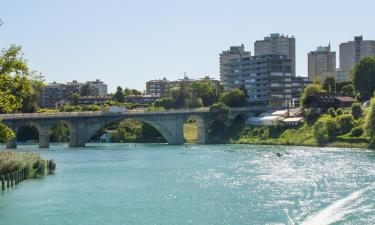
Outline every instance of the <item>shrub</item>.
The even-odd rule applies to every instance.
[[[317,121],[313,127],[314,135],[315,138],[319,146],[321,146],[327,143],[329,139],[328,133],[326,128],[324,122],[319,120],[320,121]]]
[[[312,124],[318,119],[320,115],[315,108],[311,108],[304,111],[304,117],[307,123],[311,125]]]
[[[56,163],[52,160],[48,160],[47,163],[47,168],[48,174],[53,174],[55,171],[56,167]]]
[[[338,117],[337,118],[338,121],[341,127],[341,134],[345,134],[347,133],[353,128],[354,124],[353,117],[351,115],[345,114]]]
[[[314,135],[318,144],[320,145],[324,145],[325,143],[330,142],[336,140],[336,139],[340,132],[340,124],[334,119],[330,117],[321,117],[315,124],[313,128],[314,130]]]
[[[331,107],[331,108],[328,109],[327,114],[328,114],[332,117],[336,117],[337,115],[335,109]]]
[[[220,98],[220,101],[231,107],[241,107],[246,105],[247,103],[246,97],[244,91],[243,91],[239,89],[235,89],[229,92],[223,93],[222,94]]]
[[[46,170],[47,166],[46,165],[46,161],[39,158],[35,163],[34,162],[33,168],[35,172],[35,177],[41,177],[45,175],[46,174]]]
[[[364,137],[352,137],[344,135],[340,136],[338,136],[337,139],[338,141],[352,143],[369,143],[369,142],[368,138]]]
[[[363,135],[364,131],[362,127],[360,126],[352,128],[351,133],[350,131],[350,136],[355,137],[359,137]]]
[[[356,119],[357,119],[361,117],[363,112],[362,110],[362,106],[361,103],[354,103],[351,108],[351,114],[355,120]]]

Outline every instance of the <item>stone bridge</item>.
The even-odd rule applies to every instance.
[[[207,107],[201,109],[185,110],[173,110],[152,112],[138,111],[127,111],[119,113],[101,112],[73,112],[51,113],[34,113],[12,114],[4,114],[0,115],[1,122],[13,130],[16,135],[20,127],[27,125],[32,125],[38,130],[39,136],[39,147],[44,148],[49,147],[49,131],[52,126],[59,122],[66,124],[70,131],[69,144],[70,147],[83,147],[96,132],[110,124],[122,121],[122,120],[131,119],[146,123],[152,126],[162,134],[169,144],[184,144],[183,125],[186,121],[193,119],[197,122],[197,142],[200,144],[206,144],[208,140],[208,123],[211,113]],[[240,115],[243,116],[250,116],[265,111],[265,107],[254,107],[250,108],[232,108],[229,114],[229,118],[233,119]],[[15,137],[14,139],[6,143],[7,148],[17,148],[17,141]]]

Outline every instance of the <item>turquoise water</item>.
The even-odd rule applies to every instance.
[[[53,146],[47,150],[42,150],[41,154],[46,158],[53,158],[57,163],[56,174],[44,178],[25,181],[13,189],[0,192],[0,225],[96,225],[145,224],[171,225],[188,224],[341,224],[375,224],[375,152],[365,150],[326,148],[232,145],[213,145],[207,146],[191,145],[187,147],[162,145],[97,144],[82,148],[69,148],[64,145]],[[20,146],[21,150],[36,150],[36,146]],[[284,154],[280,159],[275,154],[276,150]]]

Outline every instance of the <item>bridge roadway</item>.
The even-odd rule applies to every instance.
[[[206,144],[208,140],[208,123],[209,119],[212,114],[207,107],[199,109],[181,110],[172,110],[148,112],[144,110],[130,110],[118,113],[97,111],[81,112],[38,113],[6,114],[0,114],[0,118],[1,122],[13,130],[16,134],[20,127],[27,125],[35,126],[39,134],[39,147],[44,148],[49,147],[49,132],[50,128],[60,121],[66,124],[70,131],[69,146],[74,147],[83,147],[96,132],[108,125],[114,123],[127,119],[131,119],[150,124],[162,134],[169,144],[184,144],[183,128],[183,124],[190,119],[197,121],[197,138],[199,144]],[[253,107],[249,108],[232,108],[228,116],[232,119],[241,114],[248,116],[263,112],[270,108],[258,107]],[[6,148],[17,148],[17,140],[15,138],[6,143]]]

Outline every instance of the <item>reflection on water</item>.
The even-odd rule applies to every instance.
[[[40,152],[46,158],[53,158],[57,163],[56,175],[40,179],[23,182],[12,190],[1,191],[0,202],[0,224],[24,225],[31,224],[73,224],[221,224],[371,224],[375,219],[375,207],[373,199],[375,192],[375,160],[373,151],[327,148],[232,145],[212,145],[208,146],[192,145],[185,146],[114,144],[90,145],[85,148],[69,148],[65,145],[56,145]],[[21,150],[34,150],[34,145],[21,146]],[[283,157],[277,157],[276,152],[280,152]]]

